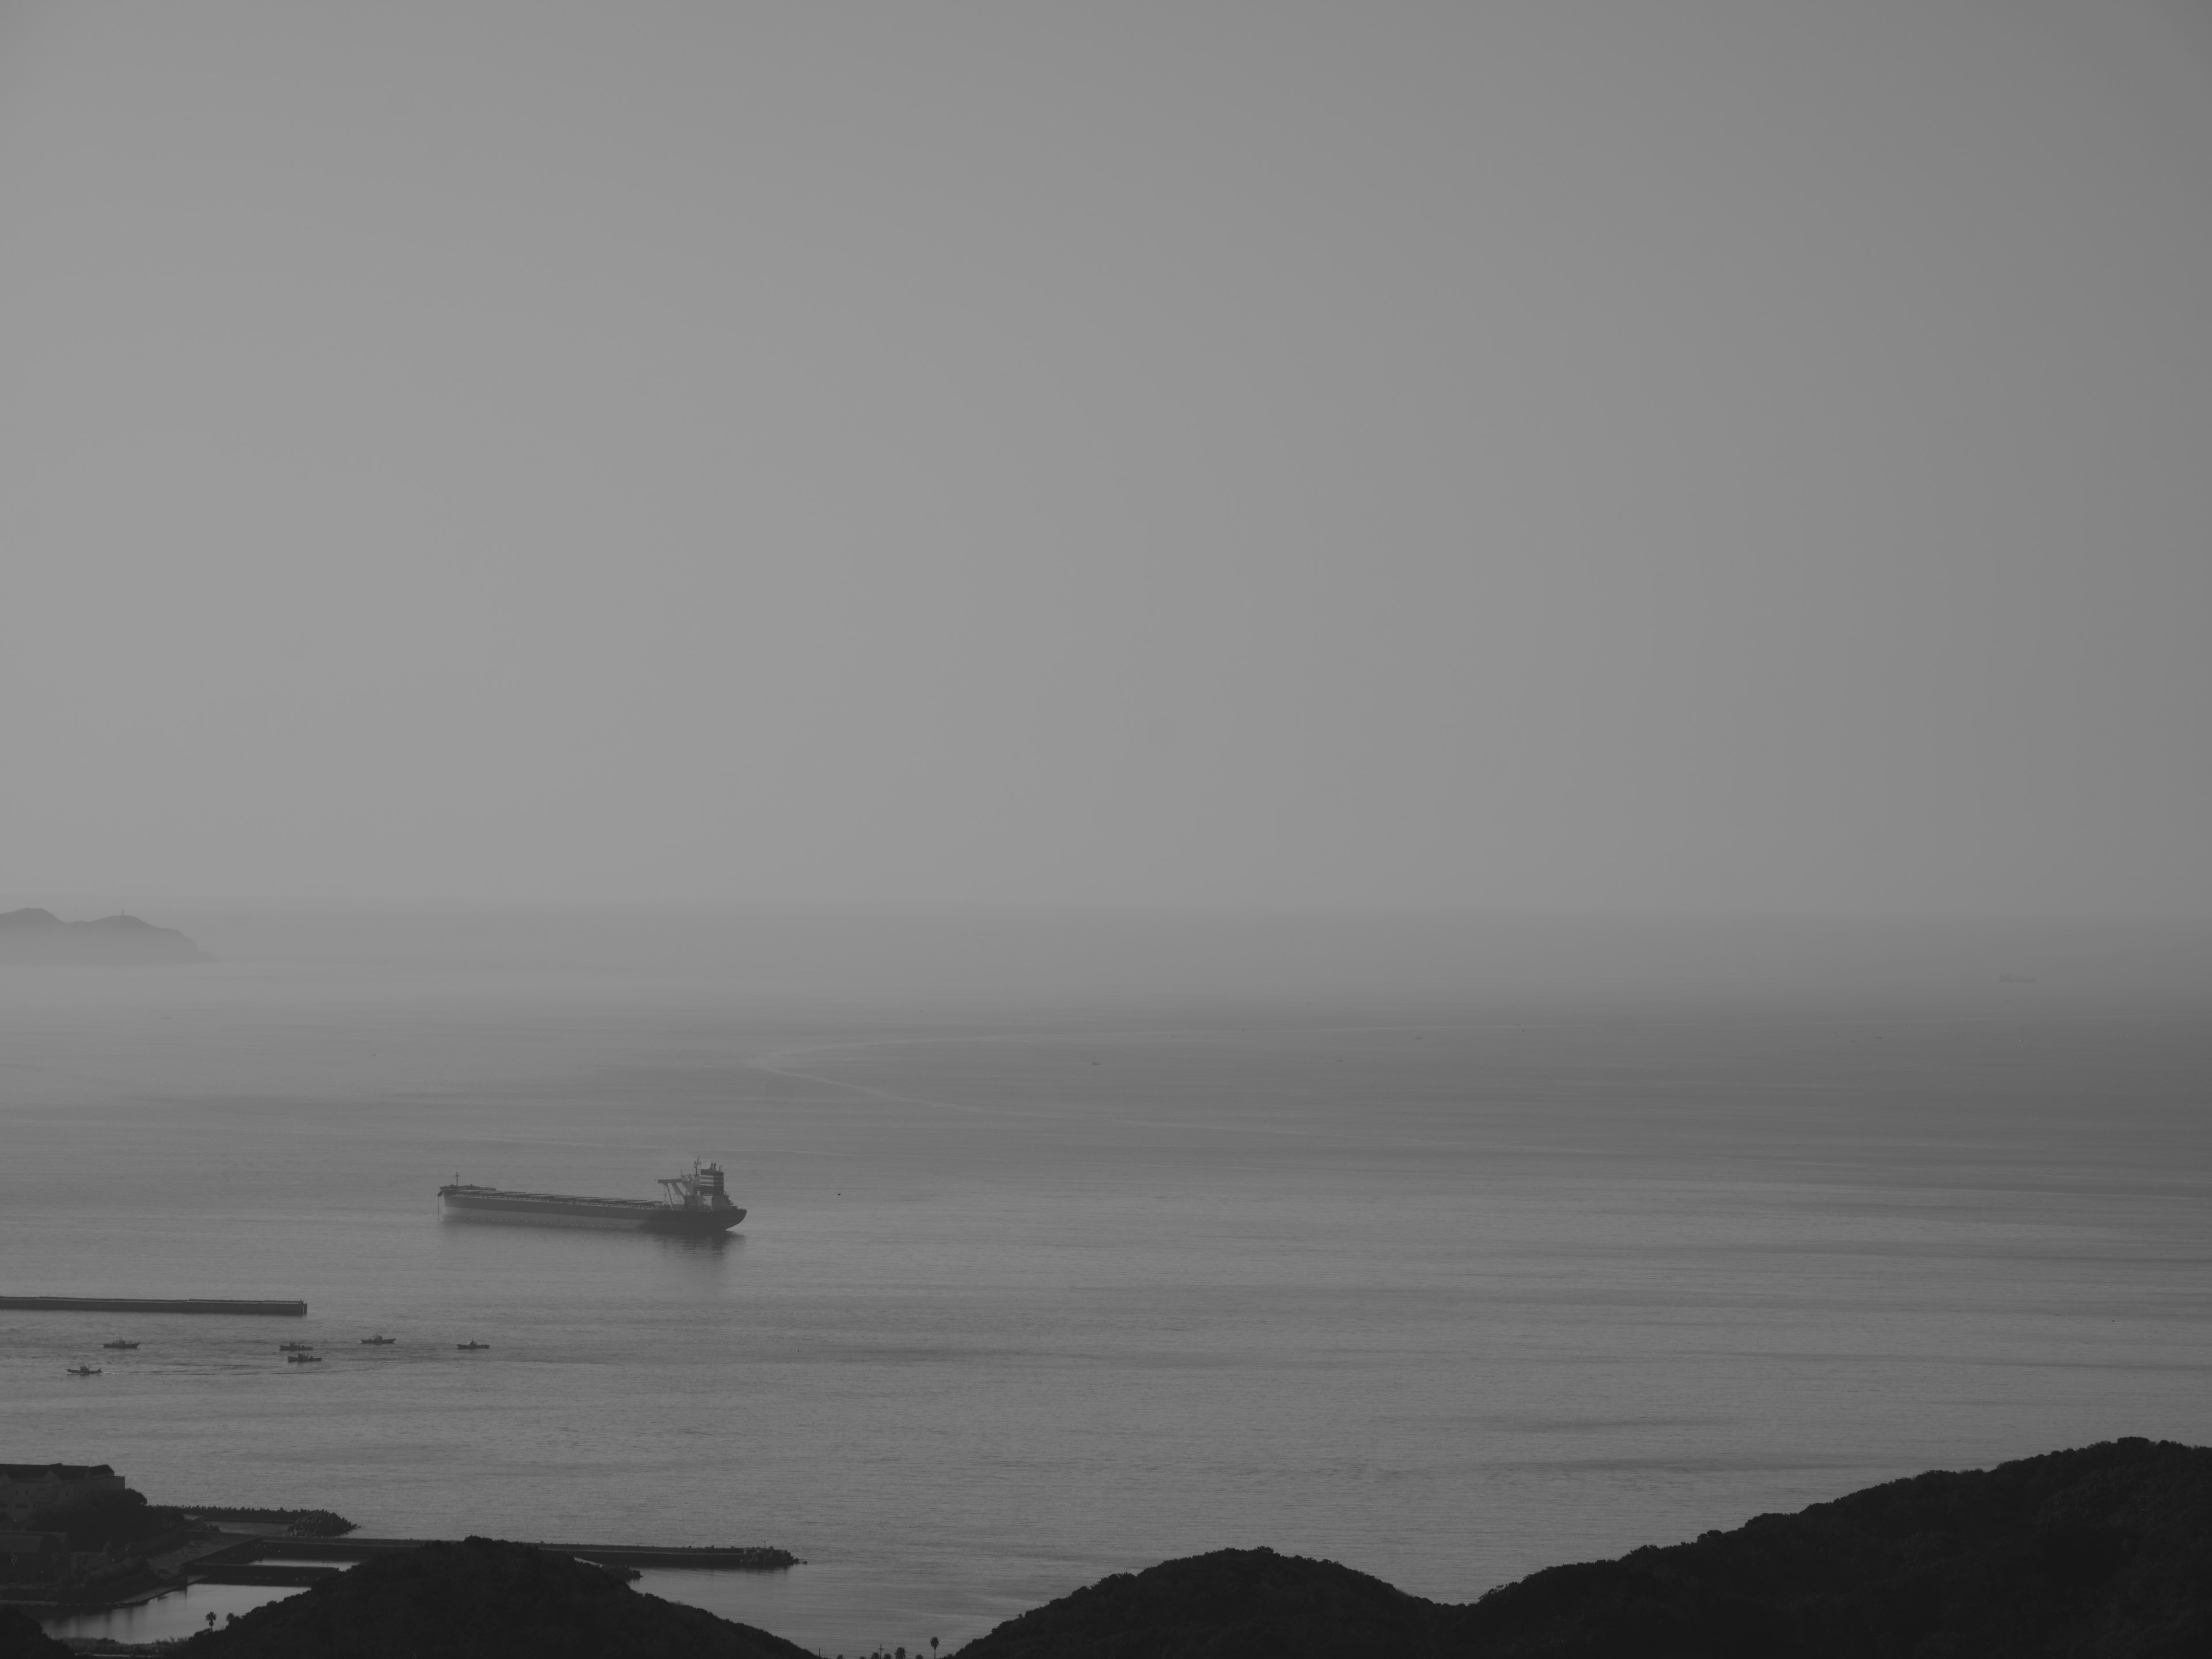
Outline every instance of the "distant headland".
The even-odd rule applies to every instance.
[[[88,921],[65,921],[44,908],[27,908],[0,914],[0,963],[172,963],[213,960],[182,932],[149,923],[122,913]]]

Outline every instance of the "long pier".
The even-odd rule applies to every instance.
[[[193,1564],[183,1571],[194,1582],[233,1585],[309,1588],[345,1571],[338,1565],[295,1565],[221,1562],[211,1565]]]
[[[789,1552],[772,1547],[658,1547],[628,1545],[598,1546],[562,1543],[538,1543],[532,1546],[599,1565],[703,1570],[775,1571],[801,1564]],[[308,1560],[356,1560],[422,1547],[434,1540],[356,1537],[316,1539],[284,1536],[259,1539],[254,1553]]]
[[[210,1314],[305,1317],[308,1307],[303,1300],[246,1300],[240,1299],[103,1297],[56,1296],[0,1296],[0,1310],[12,1310]]]
[[[15,1603],[41,1612],[84,1611],[147,1601],[184,1582],[280,1588],[308,1588],[344,1571],[342,1565],[413,1550],[450,1540],[358,1537],[315,1538],[257,1534],[242,1535],[218,1532],[180,1550],[161,1555],[125,1582],[108,1580],[75,1592],[58,1592],[50,1587],[0,1587],[0,1609]],[[613,1570],[620,1579],[634,1579],[643,1568],[770,1571],[805,1564],[787,1551],[770,1547],[720,1547],[535,1544],[538,1547]]]

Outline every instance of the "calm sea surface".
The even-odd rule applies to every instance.
[[[1537,1567],[1686,1537],[1932,1466],[1963,1467],[2124,1434],[2212,1440],[2212,1026],[2189,983],[2115,990],[2060,939],[1823,959],[1791,981],[1788,948],[1742,949],[1716,969],[1628,975],[1451,971],[1449,955],[1350,940],[1329,972],[1274,972],[1267,940],[1195,971],[1175,940],[1030,942],[933,973],[925,938],[870,950],[865,931],[728,945],[577,927],[440,940],[434,927],[229,916],[193,928],[224,960],[165,970],[0,969],[0,1291],[306,1298],[307,1321],[0,1313],[0,1461],[109,1462],[158,1501],[329,1506],[374,1534],[788,1547],[808,1563],[784,1575],[650,1574],[643,1585],[836,1653],[961,1639],[1107,1572],[1231,1544],[1334,1558],[1427,1596],[1461,1600]],[[726,1243],[440,1224],[433,1189],[445,1180],[637,1196],[696,1155],[721,1159],[751,1218]],[[204,1589],[100,1626],[143,1640],[268,1595]],[[277,1341],[319,1342],[326,1364],[285,1366]]]

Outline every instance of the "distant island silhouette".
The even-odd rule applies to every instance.
[[[213,960],[182,932],[151,924],[123,913],[88,921],[67,922],[44,908],[26,908],[0,914],[0,963],[171,963]]]

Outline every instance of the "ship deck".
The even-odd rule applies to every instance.
[[[594,1206],[626,1210],[657,1210],[669,1206],[657,1200],[626,1199],[490,1188],[478,1186],[448,1186],[439,1188],[439,1197],[465,1201],[470,1199],[509,1200],[555,1204]]]

